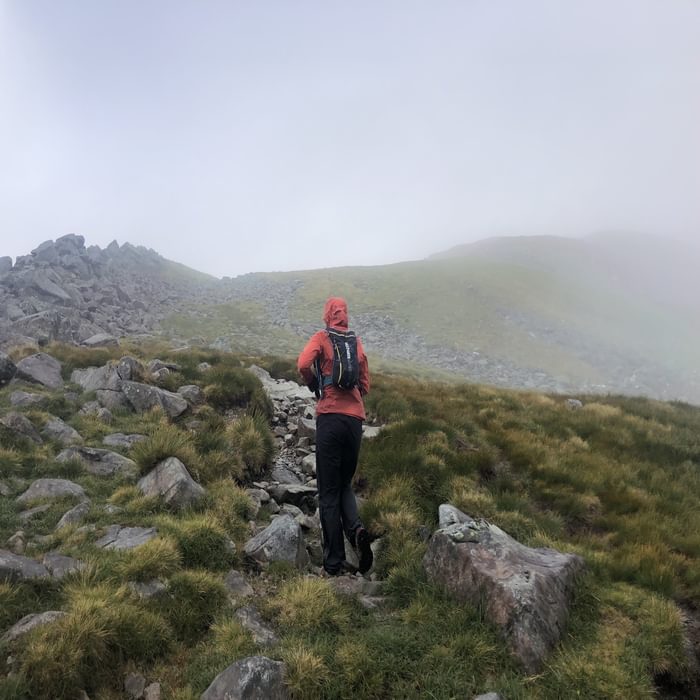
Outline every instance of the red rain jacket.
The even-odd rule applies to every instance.
[[[318,401],[315,413],[338,413],[353,416],[362,420],[366,418],[362,396],[368,393],[370,386],[368,363],[361,340],[357,337],[357,350],[359,365],[359,386],[349,390],[341,389],[332,385],[325,387],[323,398]],[[332,375],[333,359],[332,343],[323,329],[312,336],[299,356],[297,364],[299,372],[307,385],[312,382],[314,376],[312,368],[317,357],[321,356],[321,371],[324,376]],[[347,304],[342,298],[330,297],[325,304],[323,319],[327,327],[343,332],[348,331],[348,321]]]

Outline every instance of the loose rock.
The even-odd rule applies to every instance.
[[[204,488],[192,479],[184,464],[175,457],[170,457],[160,463],[150,472],[139,480],[138,487],[145,496],[159,497],[170,507],[176,510],[181,510],[193,506],[206,494]]]
[[[69,497],[82,499],[86,497],[85,491],[80,485],[68,480],[62,479],[43,478],[34,481],[27,490],[16,499],[18,503],[28,503],[40,499],[57,499]]]
[[[247,542],[245,546],[246,555],[260,562],[285,561],[295,564],[300,569],[305,567],[308,562],[308,555],[305,549],[300,525],[290,515],[281,515],[273,520],[270,525]]]
[[[284,683],[285,665],[281,662],[275,661],[263,656],[254,656],[242,659],[234,663],[218,675],[207,689],[201,696],[200,700],[288,700],[289,696]]]
[[[63,386],[63,380],[61,376],[61,363],[51,356],[44,353],[39,353],[25,358],[17,363],[17,377],[33,383],[37,383],[52,389],[57,389]]]

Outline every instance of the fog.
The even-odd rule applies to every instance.
[[[152,247],[165,256],[218,276],[249,272],[391,262],[423,257],[452,246],[490,236],[536,234],[576,236],[617,229],[695,242],[700,235],[700,5],[694,0],[541,1],[463,0],[456,2],[237,2],[0,0],[0,255],[23,255],[46,239],[72,232],[83,234],[88,244],[106,245],[114,239]]]

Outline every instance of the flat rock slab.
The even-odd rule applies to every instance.
[[[308,563],[308,555],[306,551],[300,525],[289,515],[282,515],[274,519],[271,524],[247,542],[244,549],[246,555],[259,562],[286,561],[291,563],[301,569]]]
[[[167,506],[176,510],[182,510],[196,504],[206,494],[205,489],[192,478],[183,463],[175,457],[170,457],[160,463],[150,472],[139,480],[137,486],[145,496],[161,498]]]
[[[51,417],[46,423],[42,431],[43,436],[48,439],[52,439],[57,441],[66,446],[73,444],[82,444],[84,441],[83,437],[73,428],[57,417]]]
[[[273,468],[270,476],[272,480],[284,484],[292,484],[301,485],[302,481],[292,470],[287,464],[277,462]]]
[[[51,356],[44,353],[39,353],[25,358],[17,363],[17,377],[26,381],[37,383],[52,389],[57,389],[63,387],[63,380],[61,374],[61,363]]]
[[[279,639],[273,628],[264,621],[257,609],[253,606],[245,606],[235,611],[234,616],[241,624],[244,628],[248,630],[251,634],[255,643],[262,646],[271,646],[278,643]]]
[[[105,535],[96,541],[95,545],[101,548],[117,550],[126,550],[135,548],[142,545],[154,538],[157,534],[156,528],[126,527],[119,525],[114,525],[109,527]]]
[[[60,452],[56,457],[56,461],[61,462],[76,460],[83,463],[87,471],[98,476],[112,476],[118,473],[129,475],[136,473],[137,469],[134,461],[117,453],[102,449],[87,447],[70,447]]]
[[[103,437],[103,444],[112,447],[116,447],[126,449],[130,449],[136,443],[147,439],[147,436],[140,434],[132,434],[114,433]]]
[[[475,520],[455,509],[450,511],[450,517],[463,520],[437,530],[430,540],[423,565],[431,582],[441,585],[459,601],[485,606],[486,617],[500,629],[512,652],[528,673],[535,673],[541,668],[546,656],[558,642],[568,622],[569,605],[577,574],[583,570],[584,562],[581,557],[544,548],[529,548],[517,542],[498,527],[483,520]],[[443,509],[442,517],[446,517],[448,509]]]
[[[32,613],[25,616],[16,623],[0,638],[0,642],[5,644],[12,643],[32,630],[43,625],[49,624],[66,615],[66,613],[61,611],[46,611],[42,613]]]
[[[136,411],[143,412],[159,407],[170,417],[177,417],[186,411],[190,405],[181,395],[153,386],[131,381],[122,381],[122,391],[127,399]]]
[[[42,563],[55,579],[61,579],[68,574],[82,570],[85,566],[83,561],[55,552],[49,552],[43,556]]]
[[[42,478],[34,481],[25,492],[16,499],[18,503],[29,503],[36,500],[43,499],[59,499],[69,497],[83,499],[87,497],[82,486],[71,481],[63,479]]]
[[[23,581],[50,577],[50,572],[41,564],[35,560],[22,556],[14,554],[6,550],[0,550],[0,581],[18,582]]]
[[[82,342],[82,345],[89,347],[119,347],[119,340],[115,337],[106,333],[98,333],[88,338]]]
[[[242,659],[234,663],[218,675],[207,689],[201,696],[200,700],[288,700],[289,695],[284,682],[285,673],[286,669],[284,663],[272,660],[263,656],[255,656]]]

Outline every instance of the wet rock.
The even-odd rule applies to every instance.
[[[284,681],[286,666],[281,662],[275,661],[263,656],[254,656],[238,660],[218,675],[207,689],[201,696],[200,700],[288,700],[289,696]]]

